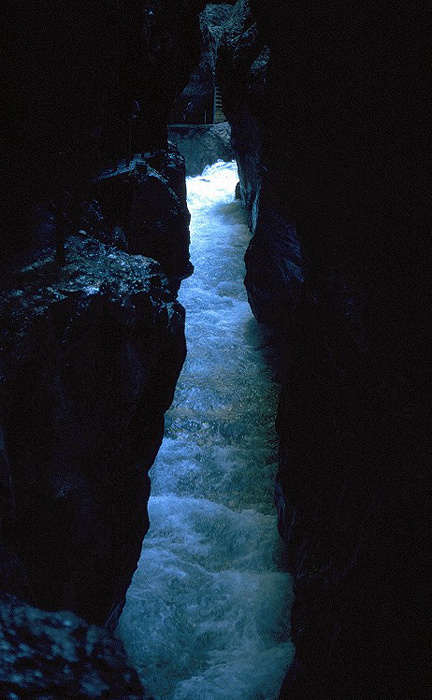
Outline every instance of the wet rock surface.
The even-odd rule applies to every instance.
[[[230,161],[234,158],[234,152],[231,146],[231,129],[227,121],[222,123],[209,125],[183,125],[172,126],[168,129],[170,139],[176,143],[181,154],[184,156],[186,165],[186,175],[191,176],[195,176],[201,174],[207,165],[211,165],[219,160]]]
[[[271,209],[267,209],[262,205],[259,211],[258,224],[253,237],[245,254],[246,272],[245,283],[248,294],[248,299],[255,316],[259,322],[269,324],[283,324],[290,320],[293,309],[301,297],[304,274],[303,263],[301,259],[297,233],[293,223]]]
[[[125,162],[117,170],[101,172],[88,189],[88,197],[75,206],[78,212],[76,225],[105,243],[110,243],[132,254],[144,255],[159,262],[168,278],[175,283],[191,274],[193,268],[189,259],[189,227],[190,217],[186,202],[185,169],[184,159],[174,144],[169,144],[169,150],[160,150],[137,157],[127,166]]]
[[[251,230],[259,232],[247,254],[249,298],[259,319],[281,323],[289,342],[283,395],[279,411],[280,459],[277,493],[281,533],[287,543],[296,596],[291,631],[297,652],[281,692],[281,699],[427,698],[426,619],[429,562],[425,554],[430,494],[427,477],[430,461],[428,389],[429,307],[430,254],[427,229],[431,214],[425,194],[428,180],[424,66],[425,18],[423,3],[412,13],[398,10],[395,3],[346,9],[340,2],[324,11],[314,3],[252,2],[239,2],[233,12],[239,21],[221,42],[219,62],[226,114],[233,125],[233,144],[238,143],[242,200],[251,208]],[[268,46],[270,58],[258,93],[245,90],[251,83],[252,67],[262,45]],[[270,210],[272,222],[282,219],[280,225],[260,228],[260,216]],[[285,233],[294,226],[299,245],[284,245]],[[303,269],[304,282],[298,274],[280,274],[280,270]],[[261,146],[250,154],[247,145],[257,138]],[[280,302],[289,298],[280,316]]]
[[[27,605],[10,596],[0,598],[0,695],[5,700],[22,700],[30,698],[42,700],[104,698],[115,700],[143,700],[145,696],[135,672],[129,665],[121,643],[104,630],[95,626],[90,626],[71,612],[48,613]]]
[[[1,393],[4,434],[4,461],[11,476],[5,482],[4,498],[10,505],[5,521],[6,545],[13,546],[27,573],[34,602],[48,609],[70,608],[91,622],[115,625],[149,525],[145,506],[149,495],[148,472],[162,440],[164,412],[171,403],[177,377],[185,356],[183,311],[168,288],[166,279],[156,261],[123,253],[91,239],[70,237],[66,251],[68,263],[63,269],[54,264],[52,250],[42,251],[13,273],[6,291],[1,294],[2,338],[2,378]]]

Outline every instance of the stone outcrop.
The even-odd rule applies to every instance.
[[[232,145],[238,164],[240,183],[240,196],[243,206],[249,210],[251,231],[254,235],[246,255],[247,274],[245,281],[250,304],[258,320],[265,323],[278,323],[289,319],[299,295],[304,273],[298,237],[292,214],[286,201],[275,196],[273,180],[284,177],[267,162],[267,156],[262,147],[265,129],[280,128],[265,121],[264,116],[269,108],[271,97],[266,88],[266,79],[270,53],[267,45],[260,34],[248,0],[241,0],[235,6],[219,43],[217,79],[222,89],[224,109],[232,128]]]
[[[47,700],[84,700],[104,697],[108,700],[144,700],[145,696],[135,672],[128,664],[121,643],[111,637],[107,631],[95,626],[90,626],[70,612],[49,613],[21,603],[11,595],[0,598],[0,696],[5,700],[18,700],[43,698]]]
[[[5,527],[7,545],[14,546],[27,574],[33,599],[41,607],[52,610],[71,609],[92,623],[115,625],[141,550],[142,539],[149,525],[145,506],[149,496],[148,472],[157,453],[163,434],[163,415],[171,403],[176,381],[185,356],[183,308],[177,303],[157,262],[117,251],[89,238],[69,237],[67,247],[67,266],[58,269],[49,249],[30,258],[22,268],[14,271],[1,297],[2,339],[1,370],[2,374],[1,395],[4,444],[3,460],[10,471],[3,497],[8,507]]]
[[[286,541],[296,588],[291,631],[297,652],[281,692],[281,700],[335,700],[389,698],[427,698],[427,600],[429,585],[427,547],[429,489],[427,476],[431,459],[429,435],[430,413],[427,405],[430,271],[427,142],[425,47],[427,43],[422,3],[412,12],[390,3],[344,5],[340,2],[324,9],[311,2],[239,1],[219,52],[220,83],[240,166],[242,200],[251,210],[251,226],[256,235],[246,256],[248,292],[258,319],[279,323],[290,343],[279,415],[280,461],[277,489],[280,532]],[[260,80],[253,84],[254,65],[260,55]],[[262,46],[267,46],[270,58],[264,67]]]
[[[21,263],[2,270],[0,366],[0,590],[21,597],[24,602],[8,599],[0,605],[0,696],[7,698],[81,698],[101,696],[127,700],[144,697],[134,671],[128,666],[120,643],[88,621],[114,629],[141,551],[142,540],[148,528],[147,504],[150,488],[147,473],[157,453],[163,434],[164,411],[169,407],[185,354],[183,308],[176,302],[172,286],[155,260],[121,252],[111,244],[103,245],[83,231],[80,236],[68,236],[65,267],[60,268],[54,260],[54,249],[46,248],[27,256]],[[43,612],[29,604],[48,610],[70,609],[78,613],[85,621],[69,613]]]
[[[293,224],[278,212],[261,204],[259,208],[257,228],[245,254],[246,272],[245,282],[249,302],[255,316],[261,323],[272,324],[284,324],[291,319],[293,310],[297,305],[301,297],[304,275],[297,233]]]
[[[158,261],[169,279],[178,288],[180,281],[191,274],[193,268],[190,262],[189,249],[189,229],[190,215],[186,205],[185,163],[176,146],[170,142],[168,150],[159,150],[134,159],[130,165],[123,164],[118,170],[102,172],[87,189],[87,198],[82,196],[71,216],[75,228],[82,228],[103,242],[113,244],[129,253],[143,255]]]

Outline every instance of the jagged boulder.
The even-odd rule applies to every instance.
[[[184,160],[174,144],[170,144],[169,150],[160,150],[135,159],[131,166],[105,172],[98,176],[88,190],[88,196],[74,205],[78,210],[75,225],[105,243],[109,243],[132,254],[144,255],[159,262],[168,278],[175,284],[192,273],[189,252],[189,227],[190,217],[186,202],[185,169]]]
[[[137,177],[139,183],[133,194],[131,210],[131,220],[128,238],[128,248],[131,253],[146,255],[159,261],[167,276],[181,279],[189,275],[192,269],[189,262],[189,237],[188,218],[185,213],[178,198],[172,190],[166,187],[166,181],[155,171],[150,169],[143,173],[139,173]]]
[[[1,398],[4,445],[3,458],[5,475],[1,494],[8,507],[3,521],[6,552],[14,551],[27,575],[34,603],[49,610],[71,609],[92,623],[115,625],[141,550],[142,539],[148,527],[146,504],[150,493],[147,473],[157,453],[163,435],[163,415],[171,403],[176,381],[185,356],[184,314],[157,262],[140,256],[132,256],[83,237],[69,237],[66,251],[67,265],[61,269],[54,263],[52,248],[31,256],[21,268],[11,272],[0,298],[1,332]]]
[[[135,671],[128,664],[125,653],[120,641],[113,638],[107,631],[95,626],[90,626],[71,612],[48,613],[27,605],[11,596],[0,597],[0,696],[5,700],[22,700],[31,698],[35,700],[86,700],[103,697],[109,700],[144,700],[145,696]]]

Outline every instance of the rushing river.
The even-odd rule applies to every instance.
[[[165,439],[151,472],[152,494],[149,504],[151,525],[118,628],[130,657],[155,700],[276,700],[285,671],[293,655],[288,625],[292,594],[290,576],[280,567],[281,556],[273,498],[276,457],[275,419],[278,391],[265,357],[265,338],[251,314],[243,285],[244,269],[243,257],[250,235],[240,203],[232,200],[238,173],[235,163],[218,163],[205,169],[202,176],[187,179],[188,205],[191,212],[191,257],[196,269],[192,277],[182,283],[179,298],[186,309],[188,356],[179,381],[173,405],[166,417]]]

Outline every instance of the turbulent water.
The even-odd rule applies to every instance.
[[[273,496],[276,465],[274,419],[278,392],[265,358],[265,338],[251,314],[243,286],[244,269],[243,256],[250,235],[239,202],[232,199],[238,176],[235,163],[218,163],[204,170],[202,176],[187,179],[188,205],[191,212],[191,253],[196,273],[183,283],[179,297],[186,310],[188,357],[180,378],[173,405],[167,415],[165,439],[152,472],[152,495],[149,505],[151,525],[118,629],[144,684],[158,700],[276,700],[285,671],[293,655],[288,626],[292,594],[290,576],[279,567],[280,555]]]

